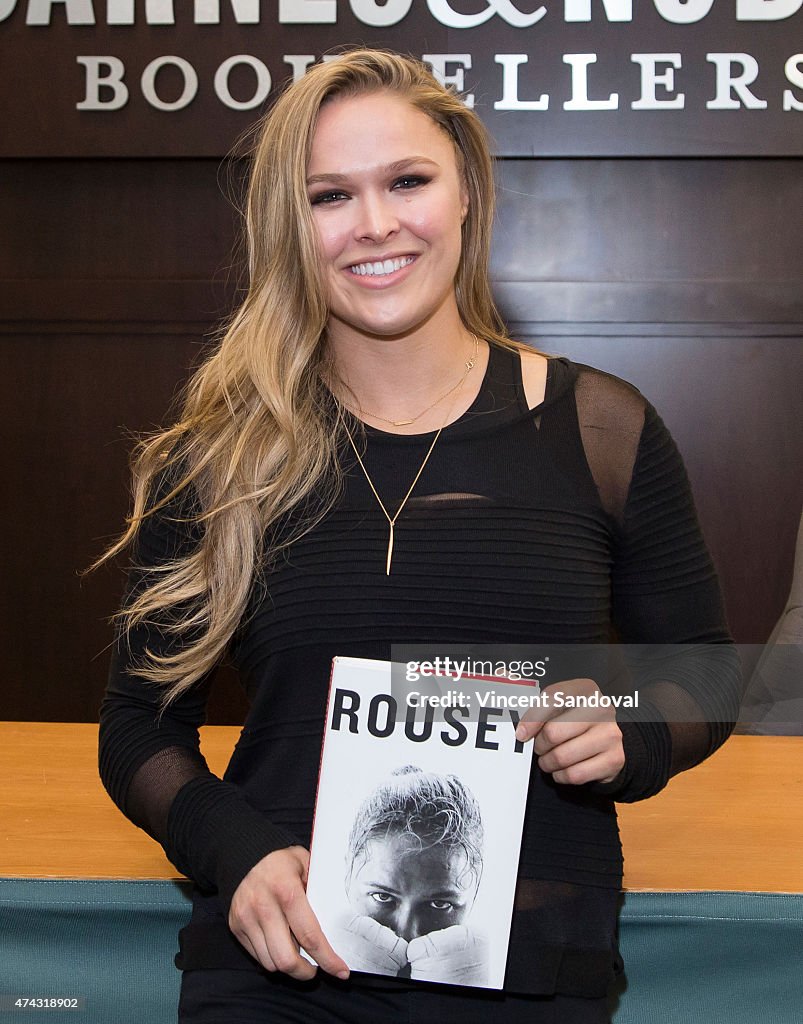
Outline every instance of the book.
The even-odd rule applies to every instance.
[[[404,666],[367,659],[336,657],[333,661],[313,827],[307,896],[328,940],[352,970],[423,981],[496,989],[503,986],[533,745],[515,740],[518,712],[481,704],[483,693],[515,688],[505,679],[482,677],[404,682]]]

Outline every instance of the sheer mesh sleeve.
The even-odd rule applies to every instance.
[[[727,629],[718,580],[701,533],[686,472],[677,447],[654,408],[633,388],[604,374],[588,372],[578,380],[578,417],[587,458],[604,506],[614,522],[616,538],[612,584],[613,619],[619,638],[625,644],[639,691],[639,713],[618,712],[626,759],[622,772],[611,783],[591,783],[592,790],[629,803],[658,793],[671,776],[704,760],[726,740],[738,717],[742,686],[740,663]]]
[[[274,825],[245,799],[239,788],[213,775],[200,752],[198,728],[206,721],[206,709],[213,673],[209,673],[159,715],[160,688],[135,674],[133,667],[147,648],[161,654],[170,653],[175,640],[150,623],[138,626],[125,635],[118,630],[113,649],[109,678],[99,714],[99,772],[104,785],[117,806],[134,823],[161,844],[173,865],[207,891],[218,891],[226,910],[240,881],[257,862],[273,850],[299,842],[289,831]],[[177,499],[145,521],[138,536],[124,600],[128,602],[147,581],[148,568],[189,551],[201,540],[198,529],[185,521],[187,504]],[[164,475],[156,491],[158,498],[168,493],[169,481]]]

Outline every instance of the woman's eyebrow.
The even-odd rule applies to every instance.
[[[363,884],[369,887],[381,890],[395,895],[399,895],[399,891],[381,882],[369,881],[365,881]]]
[[[381,174],[392,175],[398,173],[411,165],[425,163],[435,167],[439,166],[435,160],[422,156],[410,156],[380,168]],[[334,183],[343,183],[349,180],[349,174],[330,172],[311,175],[305,180],[308,186],[324,181]]]

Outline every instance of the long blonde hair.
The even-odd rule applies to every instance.
[[[337,453],[344,434],[339,420],[332,421],[325,382],[332,369],[326,341],[327,304],[317,265],[316,233],[304,178],[317,117],[322,104],[333,97],[388,91],[402,96],[442,127],[453,141],[469,198],[455,288],[458,311],[467,330],[493,343],[520,348],[508,338],[491,294],[488,267],[494,211],[494,176],[487,134],[479,118],[453,93],[440,85],[423,63],[388,51],[353,50],[315,66],[299,81],[287,88],[258,126],[245,211],[250,283],[245,300],[231,317],[214,352],[193,375],[183,392],[180,419],[171,427],[140,440],[132,456],[133,508],[124,533],[94,565],[102,564],[134,542],[145,520],[158,512],[191,522],[199,537],[193,549],[147,570],[146,585],[137,587],[116,618],[125,630],[155,621],[175,640],[170,654],[150,652],[133,669],[144,679],[163,686],[162,709],[200,679],[221,658],[245,612],[254,577],[281,550],[320,520],[334,505],[342,482]],[[314,512],[265,548],[265,535],[292,511],[304,507],[315,492]]]

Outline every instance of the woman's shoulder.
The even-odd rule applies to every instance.
[[[603,425],[613,426],[636,422],[641,426],[649,403],[636,386],[628,381],[609,372],[584,363],[577,362],[565,356],[522,347],[520,351],[522,383],[528,408],[533,409],[542,403],[548,395],[573,391],[582,420],[591,417]]]
[[[545,399],[549,365],[549,357],[535,349],[529,350],[520,349],[520,353],[522,383],[528,409],[532,409],[541,404]]]
[[[612,373],[557,355],[541,356],[541,366],[526,353],[522,353],[522,377],[530,409],[534,406],[526,385],[526,374],[530,373],[537,382],[539,371],[546,374],[546,394],[548,399],[560,400],[571,394],[576,412],[576,423],[588,467],[597,488],[603,508],[617,522],[621,522],[650,405],[636,386]]]
[[[645,397],[635,385],[624,379],[609,372],[581,363],[574,363],[576,374],[574,384],[575,398],[581,425],[591,424],[619,435],[640,435],[649,403]]]

